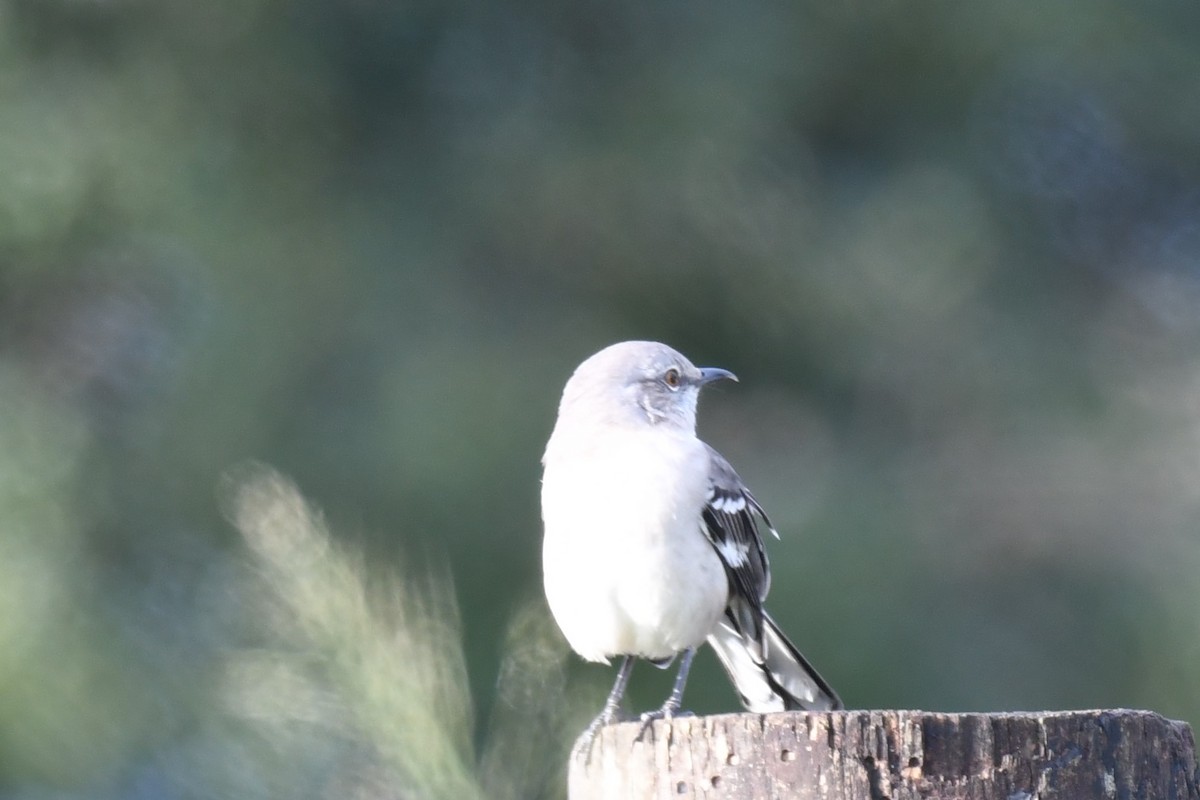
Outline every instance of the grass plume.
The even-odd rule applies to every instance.
[[[474,714],[452,582],[448,573],[432,571],[419,578],[387,579],[384,590],[370,591],[361,559],[333,541],[322,515],[311,507],[291,482],[268,467],[243,467],[227,478],[224,494],[227,512],[254,554],[264,589],[260,608],[270,622],[267,647],[237,653],[225,672],[224,698],[234,712],[280,748],[283,756],[316,751],[327,764],[318,796],[489,799],[507,800],[561,794],[560,776],[569,737],[565,696],[565,650],[543,608],[533,603],[517,612],[506,639],[496,706],[481,757],[473,749]]]

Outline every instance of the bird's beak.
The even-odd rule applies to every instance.
[[[725,369],[708,367],[706,368],[700,368],[701,377],[700,384],[703,385],[722,379],[729,379],[737,382],[738,380],[735,374]]]

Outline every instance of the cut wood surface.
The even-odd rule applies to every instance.
[[[969,798],[976,800],[1048,800],[1052,798],[1138,800],[1199,798],[1194,740],[1190,726],[1147,711],[1111,710],[1032,713],[950,714],[907,711],[789,712],[765,715],[743,714],[682,718],[650,724],[639,742],[642,724],[634,721],[601,729],[588,755],[578,750],[572,755],[569,777],[569,800],[640,800],[693,797],[765,800],[769,798],[822,798],[853,800],[928,798]]]

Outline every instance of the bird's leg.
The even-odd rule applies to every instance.
[[[673,688],[667,700],[661,710],[665,719],[673,716],[678,712],[681,705],[684,689],[690,669],[691,664],[695,654],[695,648],[690,648],[682,653],[680,667]]]
[[[643,713],[640,718],[644,724],[636,740],[641,740],[654,720],[663,719],[668,720],[676,716],[681,705],[683,693],[689,671],[695,652],[695,648],[690,648],[682,652],[679,670],[671,692],[666,701],[660,709]]]
[[[635,659],[633,656],[625,656],[617,674],[616,680],[600,713],[589,725],[577,741],[575,748],[576,753],[585,753],[590,760],[591,749],[594,739],[600,728],[611,723],[615,720],[622,698],[627,686]]]

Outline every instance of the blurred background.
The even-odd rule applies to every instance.
[[[562,797],[566,748],[600,706],[614,672],[570,657],[543,609],[540,583],[539,460],[564,380],[584,357],[618,339],[655,338],[741,377],[702,399],[700,432],[738,467],[783,534],[771,543],[773,614],[852,707],[970,711],[1134,706],[1200,722],[1200,4],[1189,2],[910,3],[627,0],[503,3],[306,0],[0,0],[0,798],[409,797]],[[684,704],[699,712],[737,711],[737,699],[708,652],[699,659]],[[630,706],[660,705],[672,674],[635,670]]]

